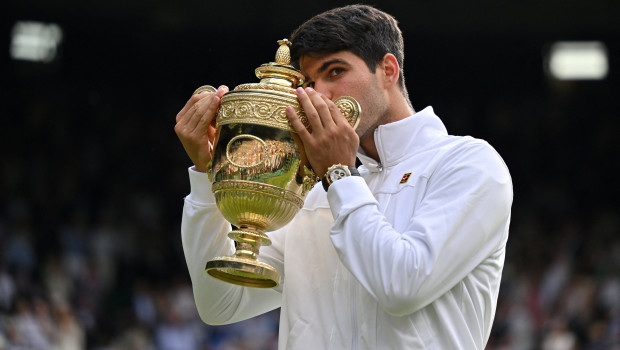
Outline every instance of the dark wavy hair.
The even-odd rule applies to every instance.
[[[317,15],[313,17],[298,27],[291,35],[291,61],[293,66],[299,69],[299,59],[306,55],[310,56],[333,53],[340,51],[349,51],[361,58],[366,64],[371,72],[375,73],[378,64],[386,54],[390,53],[394,55],[400,67],[399,84],[404,96],[409,99],[405,86],[403,70],[404,64],[404,46],[402,33],[395,18],[388,14],[371,6],[357,4],[333,9]]]

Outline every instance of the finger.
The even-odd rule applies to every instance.
[[[219,96],[217,97],[222,98],[224,94],[228,92],[229,90],[229,88],[225,85],[220,85],[216,91],[216,96]]]
[[[201,100],[205,98],[210,98],[208,97],[214,94],[212,93],[203,93],[199,94],[196,94],[191,96],[191,97],[186,103],[179,113],[177,114],[176,121],[177,123],[183,121],[187,121],[190,115],[187,114],[190,109],[193,108],[196,103]]]
[[[289,121],[293,129],[299,136],[304,141],[310,134],[309,132],[301,121],[298,115],[293,107],[287,106],[285,111]]]
[[[318,92],[310,88],[307,88],[311,91],[307,91],[309,97],[315,109],[318,113],[319,118],[323,127],[327,129],[335,125],[334,118],[328,105],[325,100],[329,100],[325,96]]]
[[[307,118],[310,127],[313,133],[315,132],[319,132],[323,127],[322,123],[320,119],[319,114],[307,93],[308,92],[314,90],[305,90],[301,87],[296,90],[298,99],[301,106]]]
[[[333,121],[336,125],[340,125],[344,123],[349,124],[348,120],[346,118],[338,106],[325,96],[322,96],[324,100],[330,111],[331,116]]]
[[[194,103],[190,107],[182,116],[182,118],[179,123],[186,129],[190,132],[194,130],[207,106],[211,103],[213,98],[215,97],[215,93],[207,93],[209,94],[203,93],[204,97],[200,98],[192,96],[190,100],[195,99]],[[199,94],[194,96],[200,96]]]
[[[199,101],[205,103],[197,103],[196,107],[190,120],[187,125],[188,129],[196,133],[204,133],[211,124],[215,118],[221,99],[217,95],[213,95],[210,101]]]
[[[177,123],[183,119],[187,119],[185,120],[189,122],[189,118],[183,118],[186,117],[191,117],[187,113],[191,108],[195,106],[195,104],[204,99],[214,95],[222,98],[225,93],[229,91],[228,87],[225,85],[220,85],[215,93],[211,92],[203,92],[192,95],[191,97],[185,105],[177,115],[176,120]]]
[[[217,89],[215,93],[211,93],[210,100],[201,100],[196,103],[194,110],[190,109],[187,113],[192,113],[189,118],[187,124],[187,128],[193,132],[204,133],[211,124],[215,125],[216,116],[219,105],[224,94],[228,91],[228,86],[222,85]]]

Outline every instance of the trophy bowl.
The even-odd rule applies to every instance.
[[[272,244],[266,232],[277,230],[291,221],[303,205],[305,196],[318,180],[308,162],[301,142],[289,123],[285,112],[286,106],[293,106],[304,125],[309,129],[309,124],[295,94],[295,89],[303,83],[304,76],[290,64],[289,40],[279,40],[275,62],[260,65],[255,72],[261,83],[243,84],[228,92],[222,97],[216,120],[216,132],[214,149],[209,172],[213,191],[219,211],[235,228],[227,235],[235,241],[235,255],[217,257],[207,262],[205,270],[209,275],[226,282],[249,287],[270,288],[280,284],[280,275],[273,267],[259,260],[259,247]],[[333,101],[354,128],[358,125],[361,110],[359,104],[353,98],[345,96]],[[212,92],[216,89],[207,85],[197,89],[195,93]]]

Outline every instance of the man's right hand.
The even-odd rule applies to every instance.
[[[215,131],[216,114],[219,107],[222,96],[228,91],[228,87],[223,85],[218,88],[216,92],[206,92],[193,95],[176,117],[176,124],[174,129],[184,148],[194,165],[196,170],[202,172],[206,172],[208,164],[212,156]]]

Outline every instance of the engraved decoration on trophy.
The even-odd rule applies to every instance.
[[[244,286],[266,288],[276,287],[280,282],[280,275],[272,266],[259,260],[259,247],[272,244],[266,233],[282,227],[291,221],[303,205],[306,194],[318,181],[307,160],[300,140],[289,123],[285,112],[286,106],[293,106],[305,127],[309,128],[309,123],[296,97],[295,89],[303,83],[304,76],[290,64],[289,40],[280,40],[274,62],[261,65],[254,72],[261,82],[240,85],[222,97],[216,120],[217,126],[214,150],[209,172],[218,209],[227,220],[236,227],[228,236],[235,241],[236,251],[234,255],[217,257],[206,263],[206,273],[220,280]],[[355,99],[345,96],[333,101],[354,128],[358,125],[361,111],[360,105]],[[194,93],[214,92],[216,88],[206,85],[197,89]]]

